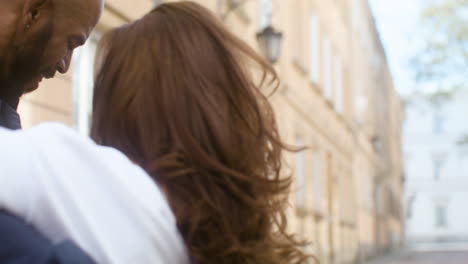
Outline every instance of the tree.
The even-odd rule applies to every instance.
[[[412,60],[412,64],[416,72],[416,80],[419,85],[424,87],[431,86],[436,88],[434,92],[430,93],[425,92],[423,88],[418,92],[430,103],[437,108],[449,101],[456,94],[457,90],[468,88],[468,0],[423,0],[426,4],[421,16],[421,31],[424,43],[423,48]],[[457,143],[464,148],[468,148],[468,133],[460,138]]]
[[[460,88],[466,88],[468,85],[468,0],[439,0],[427,1],[421,16],[421,32],[424,44],[421,50],[412,60],[412,64],[416,72],[416,79],[420,85],[425,86],[429,85],[435,86],[437,91],[434,95],[440,100],[440,93],[446,94]]]

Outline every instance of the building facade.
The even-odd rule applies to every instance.
[[[406,202],[407,240],[410,246],[428,248],[468,248],[468,212],[467,208],[468,196],[468,155],[466,147],[458,144],[459,140],[467,135],[468,129],[464,114],[468,109],[466,102],[468,98],[468,93],[467,89],[458,91],[445,103],[437,105],[417,97],[409,98],[407,105],[408,118],[405,124],[404,135],[404,145],[406,177]]]
[[[282,32],[283,38],[280,58],[275,65],[282,82],[280,89],[271,99],[275,109],[283,138],[290,144],[308,147],[304,152],[286,154],[285,158],[290,165],[290,170],[284,172],[294,174],[294,184],[290,199],[289,221],[291,230],[312,243],[304,249],[318,257],[320,263],[331,264],[364,263],[367,259],[399,245],[402,237],[403,227],[401,214],[402,194],[401,127],[403,111],[400,99],[395,92],[383,49],[367,1],[363,0],[248,0],[197,0],[217,14],[230,29],[257,50],[256,33],[268,25]],[[89,129],[92,91],[93,59],[99,37],[108,30],[138,18],[150,10],[159,1],[141,0],[108,0],[102,19],[87,44],[76,52],[70,72],[66,75],[45,81],[39,90],[25,97],[20,106],[24,128],[48,120],[59,121],[74,127],[85,135]]]

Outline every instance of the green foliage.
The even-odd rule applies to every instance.
[[[457,142],[458,145],[467,146],[468,144],[468,135],[463,135]]]
[[[426,5],[421,15],[421,31],[423,42],[423,47],[412,60],[412,64],[416,72],[416,79],[421,88],[420,90],[426,100],[436,107],[440,106],[446,102],[450,101],[456,94],[457,90],[468,88],[468,0],[423,0]],[[464,148],[468,148],[468,134],[461,137],[456,143]],[[424,89],[428,86],[436,87],[435,92],[429,93]]]
[[[426,96],[427,100],[429,100],[429,102],[436,106],[440,106],[446,102],[450,101],[454,95],[454,91],[452,90],[439,90],[435,92],[427,95]]]
[[[440,0],[438,1],[427,1],[425,8],[421,16],[421,32],[423,39],[423,48],[412,60],[412,64],[416,71],[416,78],[419,84],[424,86],[428,83],[436,85],[438,91],[453,91],[456,89],[467,87],[468,83],[468,0]]]

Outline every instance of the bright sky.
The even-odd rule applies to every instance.
[[[409,60],[418,45],[418,36],[417,32],[419,23],[419,16],[421,8],[420,0],[369,0],[372,9],[376,20],[378,29],[383,43],[393,76],[396,90],[403,95],[409,94],[414,87],[414,82],[412,78],[412,73],[409,64]]]

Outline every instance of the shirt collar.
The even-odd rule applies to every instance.
[[[0,99],[0,127],[3,127],[15,130],[17,129],[21,129],[21,125],[19,113],[9,105],[7,103],[3,102]]]

